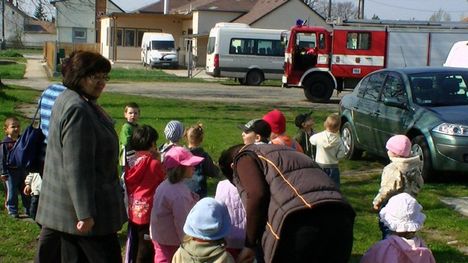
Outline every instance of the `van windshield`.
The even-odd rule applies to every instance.
[[[156,41],[151,41],[151,49],[154,50],[170,50],[174,49],[174,41],[163,41],[160,40]]]

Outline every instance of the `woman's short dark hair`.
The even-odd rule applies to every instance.
[[[111,65],[108,59],[107,59],[100,54],[95,52],[85,51],[76,51],[71,54],[69,58],[66,62],[65,68],[65,72],[63,74],[63,84],[68,88],[72,90],[79,91],[82,89],[80,82],[83,78],[99,73],[109,73],[111,69]]]
[[[230,181],[232,182],[233,176],[233,170],[231,166],[233,162],[235,157],[239,152],[245,145],[243,144],[237,144],[239,145],[234,145],[227,149],[222,152],[219,158],[218,162],[220,169],[225,177]]]
[[[159,137],[159,136],[156,130],[152,127],[148,125],[144,125],[137,127],[133,132],[133,133],[132,137],[130,141],[130,146],[132,150],[139,151],[143,151],[148,150],[155,144]]]

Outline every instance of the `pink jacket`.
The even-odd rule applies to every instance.
[[[435,260],[430,249],[426,247],[422,240],[418,238],[413,239],[415,245],[411,245],[402,238],[396,235],[392,235],[377,243],[370,248],[362,258],[360,262],[363,263],[399,263],[403,262],[408,263],[435,263]]]
[[[146,151],[138,151],[133,155],[129,157],[128,156],[124,179],[128,197],[128,215],[130,221],[136,224],[149,224],[153,202],[153,198],[156,188],[164,179],[165,175],[160,161],[156,160],[150,152]]]
[[[231,233],[225,238],[227,243],[227,248],[244,248],[245,238],[246,216],[245,210],[239,195],[236,187],[227,180],[223,180],[218,183],[216,191],[215,199],[220,202],[225,204],[228,209],[231,221],[232,226]]]
[[[198,195],[192,193],[186,185],[184,181],[172,184],[166,179],[157,188],[154,196],[153,207],[151,212],[150,229],[150,233],[151,239],[156,241],[160,244],[165,245],[178,246],[182,243],[184,235],[183,228],[187,215],[198,200]]]

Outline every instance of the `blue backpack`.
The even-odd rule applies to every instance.
[[[31,124],[25,129],[22,135],[18,139],[10,151],[8,155],[7,164],[12,167],[23,169],[27,172],[38,172],[42,173],[43,150],[45,146],[44,141],[45,137],[42,132],[41,128],[35,128],[34,125],[38,112],[40,108],[40,102]]]

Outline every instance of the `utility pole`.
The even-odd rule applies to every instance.
[[[358,5],[358,19],[364,19],[364,0],[359,0]]]
[[[331,14],[332,0],[329,0],[328,9],[328,19],[331,20]]]
[[[2,38],[0,46],[0,49],[4,50],[6,46],[5,39],[5,0],[2,0]]]

